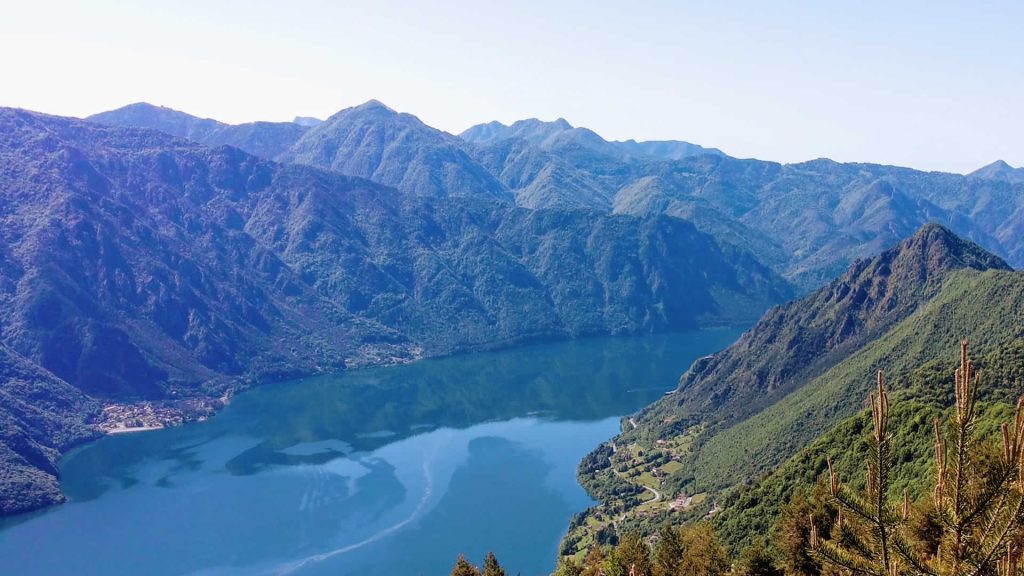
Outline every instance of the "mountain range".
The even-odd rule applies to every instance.
[[[526,210],[482,188],[475,197],[420,194],[312,167],[264,160],[227,145],[211,148],[155,130],[126,128],[7,109],[0,111],[0,217],[3,221],[0,261],[0,342],[63,389],[73,389],[87,398],[50,406],[49,417],[85,423],[94,415],[95,401],[171,401],[196,395],[215,396],[253,383],[370,364],[390,363],[547,339],[676,330],[749,321],[770,305],[790,297],[789,284],[747,252],[706,235],[687,222],[662,215],[626,216],[587,211]],[[37,427],[4,401],[0,408],[18,428],[41,433],[33,441],[48,450],[50,468],[41,468],[25,442],[10,442],[13,478],[1,485],[31,489],[37,476],[18,476],[21,469],[53,475],[53,456],[68,445],[63,431]],[[4,513],[43,501],[52,491],[26,496],[20,489],[0,494]],[[333,117],[307,133],[345,121]],[[441,138],[441,145],[458,152],[457,142]]]
[[[643,413],[640,430],[652,437],[675,430],[655,424],[662,412],[707,425],[707,442],[808,387],[816,376],[931,300],[950,269],[1001,269],[1024,262],[1024,185],[1002,167],[967,176],[822,160],[790,165],[735,158],[685,142],[613,142],[563,120],[484,124],[453,136],[374,100],[326,118],[230,125],[143,103],[80,120],[0,108],[0,374],[3,470],[0,474],[0,513],[13,513],[60,501],[55,463],[61,452],[95,436],[103,405],[152,401],[172,405],[193,398],[214,398],[265,381],[373,364],[385,364],[557,338],[678,330],[752,322],[767,309],[803,293],[819,300],[824,311],[801,313],[806,303],[771,309],[746,344],[750,349],[707,365],[743,368],[758,376],[745,384],[710,374],[677,393],[675,410],[660,404]],[[930,220],[943,223],[915,235],[916,250],[939,255],[912,266],[906,245],[882,260],[857,261],[886,250]],[[757,345],[774,343],[791,338],[796,346],[766,353],[764,361],[747,358]],[[854,263],[830,297],[814,291]],[[766,448],[772,455],[758,461],[766,471],[788,452]],[[732,420],[713,416],[722,405],[737,408]],[[955,231],[998,255],[955,241]],[[23,401],[52,389],[50,401]],[[904,273],[877,285],[895,267]],[[704,406],[706,394],[722,400]]]
[[[590,130],[573,126],[563,119],[548,122],[532,119],[505,125],[495,122],[473,126],[457,137],[427,126],[411,115],[399,113],[378,102],[372,101],[340,112],[291,140],[281,139],[270,155],[261,141],[246,141],[249,124],[212,130],[211,134],[231,134],[232,145],[264,158],[304,164],[379,181],[405,193],[426,196],[489,196],[531,209],[584,210],[646,217],[657,213],[689,221],[701,231],[747,251],[793,284],[799,293],[806,293],[837,277],[854,259],[872,256],[902,240],[926,222],[938,222],[1020,267],[1024,262],[1024,187],[1019,170],[998,162],[966,176],[871,164],[839,163],[827,159],[791,164],[732,158],[718,150],[678,141],[652,142],[609,142]],[[167,109],[139,104],[90,117],[106,124],[163,130],[210,145],[221,144],[197,128],[181,128],[210,122],[177,112],[178,120],[169,121]]]

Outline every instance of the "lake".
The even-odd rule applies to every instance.
[[[448,575],[459,552],[478,565],[492,549],[509,574],[550,574],[569,519],[593,503],[575,480],[576,464],[586,453],[618,432],[620,418],[663,396],[694,359],[728,346],[740,333],[734,329],[717,330],[627,338],[587,339],[425,361],[397,367],[369,369],[262,386],[237,396],[224,411],[208,421],[160,431],[111,436],[71,453],[60,465],[68,504],[0,523],[0,574],[87,575],[95,574],[200,575],[281,574],[312,575]]]

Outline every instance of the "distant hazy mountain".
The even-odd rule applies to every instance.
[[[229,126],[216,120],[196,117],[186,113],[162,106],[156,106],[142,101],[113,110],[99,113],[88,117],[87,120],[114,126],[149,128],[184,138],[199,142],[203,141],[215,132]]]
[[[998,160],[990,164],[985,166],[967,175],[968,178],[987,180],[995,180],[1004,181],[1016,184],[1024,183],[1024,167],[1020,168],[1014,168],[1002,160]]]
[[[675,162],[650,163],[627,170],[613,199],[613,212],[637,215],[662,213],[691,220],[700,230],[749,249],[804,290],[810,290],[838,275],[853,260],[878,252],[913,233],[916,228],[929,221],[940,222],[1018,265],[1024,264],[1024,186],[1005,181],[988,180],[880,165],[844,164],[823,160],[788,165],[715,156],[703,156]]]
[[[611,209],[614,190],[587,171],[578,169],[563,159],[521,139],[507,139],[473,151],[473,155],[476,160],[498,178],[501,183],[514,192],[517,205],[533,209],[547,208],[562,209],[568,208],[597,210],[608,213]]]
[[[311,127],[316,126],[324,122],[322,120],[317,118],[311,117],[296,116],[293,121],[293,123],[306,127]]]
[[[716,148],[708,148],[687,142],[670,140],[666,141],[638,141],[630,140],[613,142],[625,152],[627,157],[638,158],[650,158],[672,160],[681,160],[685,158],[707,154],[716,155],[725,155],[722,151]]]
[[[791,295],[787,283],[745,251],[716,241],[683,220],[657,215],[639,218],[586,211],[527,210],[486,195],[434,198],[405,193],[368,181],[312,168],[265,161],[230,147],[209,148],[151,130],[123,128],[0,108],[0,303],[0,344],[12,353],[0,366],[32,366],[38,375],[0,377],[0,418],[15,413],[28,390],[56,391],[40,419],[54,418],[70,428],[21,440],[26,419],[1,421],[5,461],[19,463],[17,478],[0,475],[0,498],[37,504],[53,500],[52,462],[61,448],[92,433],[84,427],[99,400],[160,399],[212,394],[250,383],[358,366],[498,347],[540,339],[671,330],[746,321]],[[414,137],[443,138],[413,126]],[[33,455],[34,443],[42,446],[46,461]]]
[[[644,214],[643,206],[658,198],[669,214],[676,206],[700,203],[714,209],[715,213],[759,232],[779,247],[789,260],[779,269],[788,278],[808,290],[838,275],[852,260],[878,252],[909,235],[924,222],[937,221],[1017,264],[1024,262],[1024,187],[1006,182],[973,179],[953,174],[922,172],[904,168],[864,164],[842,164],[827,160],[785,165],[749,160],[707,156],[651,167],[666,184],[654,190],[632,190],[630,199],[616,196],[616,210],[622,213]],[[772,257],[758,251],[766,262]]]
[[[550,122],[533,119],[521,120],[507,126],[496,121],[471,127],[459,135],[465,140],[480,145],[488,145],[511,139],[522,139],[546,151],[563,152],[577,147],[620,160],[643,159],[656,159],[677,160],[687,157],[705,154],[722,155],[720,150],[680,141],[660,141],[638,142],[631,140],[622,142],[607,141],[591,130],[574,127],[563,118]]]
[[[225,124],[215,120],[198,118],[182,112],[145,103],[136,103],[119,109],[90,116],[88,120],[114,126],[154,129],[210,146],[230,145],[262,158],[272,159],[294,144],[305,132],[311,124],[296,122],[257,122],[234,125]]]
[[[659,213],[691,221],[699,230],[750,251],[806,292],[837,276],[854,259],[877,253],[908,235],[925,222],[938,221],[1003,256],[1016,265],[1024,265],[1024,184],[1019,171],[999,162],[966,177],[888,166],[839,163],[824,159],[788,165],[729,157],[715,150],[690,148],[687,143],[648,143],[608,142],[586,128],[574,128],[562,119],[548,123],[533,119],[506,126],[496,122],[474,126],[461,135],[474,145],[473,156],[516,194],[518,204],[535,208],[574,206],[639,216]]]
[[[278,158],[370,178],[397,187],[405,193],[429,196],[490,196],[513,199],[520,206],[535,209],[584,209],[643,217],[659,213],[692,222],[698,229],[726,243],[744,248],[806,292],[837,276],[852,260],[882,251],[927,222],[936,221],[998,253],[1014,265],[1024,265],[1024,187],[1020,170],[999,162],[966,176],[867,164],[843,164],[824,159],[794,164],[734,159],[712,149],[677,159],[691,149],[687,143],[647,143],[609,142],[588,129],[572,127],[567,121],[523,120],[508,126],[495,122],[472,127],[459,139],[428,127],[411,115],[397,113],[375,101],[341,112],[310,131]],[[208,143],[220,143],[206,120],[174,116],[164,109],[155,109],[153,127]]]
[[[471,128],[462,134],[462,138],[472,144],[470,151],[474,158],[486,167],[514,192],[518,204],[531,208],[572,207],[608,211],[612,206],[617,190],[642,174],[636,165],[627,161],[616,146],[587,129],[571,127],[564,119],[548,123],[533,119],[517,122],[509,127],[496,122]]]
[[[278,157],[280,161],[307,165],[365,178],[393,187],[407,194],[430,197],[487,197],[512,201],[513,195],[487,170],[481,166],[466,153],[464,143],[454,136],[427,126],[414,116],[396,112],[379,102],[371,101],[359,106],[343,110],[311,129],[288,150]]]

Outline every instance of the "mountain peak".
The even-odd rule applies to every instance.
[[[351,110],[370,111],[383,111],[391,113],[397,113],[396,111],[378,100],[374,99],[370,99],[362,104],[352,107]]]
[[[511,201],[513,196],[497,179],[467,154],[464,142],[447,133],[428,126],[412,114],[397,112],[375,99],[359,105],[339,111],[322,123],[311,128],[286,151],[277,157],[279,161],[303,164],[365,178],[393,187],[406,194],[430,197],[463,196],[479,196]]]
[[[509,126],[497,121],[472,126],[459,135],[462,139],[472,143],[485,145],[513,138],[519,138],[543,148],[547,140],[566,132],[574,130],[574,127],[563,118],[559,118],[553,121],[544,121],[537,118],[530,118],[516,121]]]
[[[935,222],[929,222],[920,227],[913,236],[900,243],[894,250],[899,253],[917,253],[924,257],[923,263],[929,271],[968,268],[980,270],[995,269],[1011,270],[1012,269],[1005,261],[984,249],[972,241],[962,238],[947,228]]]
[[[317,127],[321,128],[325,125],[348,119],[361,118],[367,121],[380,121],[395,118],[417,118],[408,114],[402,114],[375,99],[371,99],[361,104],[343,109],[332,115],[324,121]]]
[[[316,117],[300,116],[295,116],[292,122],[300,126],[307,127],[307,128],[316,126],[324,122],[322,120]]]
[[[967,175],[968,178],[987,180],[997,180],[1006,181],[1012,183],[1024,183],[1024,167],[1016,168],[1001,159],[993,162]]]
[[[553,121],[546,121],[535,118],[527,118],[529,119],[518,120],[508,127],[514,131],[529,131],[533,133],[541,133],[550,134],[575,128],[563,118],[559,118]]]
[[[172,117],[197,120],[205,120],[211,122],[217,122],[210,119],[203,119],[181,111],[168,107],[149,103],[144,101],[140,101],[126,105],[116,109],[95,114],[86,118],[92,120],[102,119],[106,117],[121,117],[123,118],[148,116]]]
[[[942,239],[946,239],[951,237],[956,238],[956,235],[946,227],[936,222],[932,221],[933,222],[928,222],[920,226],[917,231],[913,234],[912,238],[922,237],[920,238],[937,237]]]
[[[201,118],[168,107],[155,105],[145,102],[137,102],[114,110],[103,112],[87,117],[86,120],[107,125],[126,127],[155,129],[172,135],[197,141],[201,141],[217,130],[228,125],[212,119]]]
[[[115,111],[122,110],[120,111],[131,110],[168,110],[177,112],[177,111],[164,106],[157,105],[142,101],[131,103],[114,110]]]
[[[589,154],[596,154],[621,161],[641,159],[681,160],[688,157],[708,154],[724,156],[720,150],[681,141],[608,141],[592,130],[584,127],[575,127],[564,118],[560,117],[552,121],[546,121],[535,118],[519,120],[508,126],[497,122],[476,125],[459,134],[462,139],[478,145],[487,145],[513,138],[521,139],[547,152],[567,152],[571,158]],[[589,163],[591,159],[587,159],[584,163]]]

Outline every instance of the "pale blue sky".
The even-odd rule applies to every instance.
[[[479,121],[561,117],[613,139],[679,139],[721,148],[732,155],[790,162],[822,157],[965,172],[1001,157],[1017,167],[1024,164],[1024,2],[891,1],[887,2],[598,2],[505,2],[271,1],[243,0],[24,2],[0,1],[0,104],[78,117],[142,100],[233,123],[260,119],[288,120],[297,115],[325,116],[373,97],[454,134]]]

